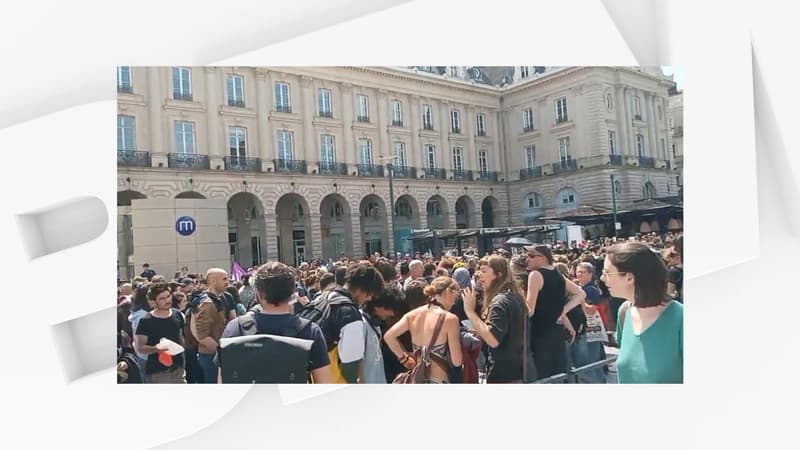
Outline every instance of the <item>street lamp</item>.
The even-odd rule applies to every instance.
[[[392,220],[391,225],[391,246],[396,254],[397,251],[396,244],[396,235],[395,230],[396,214],[394,202],[393,181],[393,166],[392,162],[400,157],[396,155],[394,156],[380,156],[376,159],[383,161],[388,161],[386,164],[389,176],[389,185],[390,207]]]
[[[610,176],[611,184],[613,212],[613,220],[614,236],[618,238],[617,215],[616,190],[615,174],[611,173]]]

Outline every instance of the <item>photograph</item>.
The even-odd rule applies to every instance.
[[[683,77],[681,66],[307,66],[120,66],[116,68],[117,144],[117,384],[683,384]]]

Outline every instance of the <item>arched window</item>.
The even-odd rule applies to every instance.
[[[578,203],[578,193],[574,189],[570,188],[564,188],[558,192],[555,198],[555,204],[556,208],[564,210],[572,209],[576,207]]]
[[[656,190],[652,183],[650,182],[646,182],[643,187],[642,190],[643,198],[646,199],[652,199],[657,197]]]
[[[524,209],[539,209],[543,207],[541,196],[537,193],[529,193],[525,198],[523,205]]]
[[[333,220],[333,221],[338,222],[342,221],[343,212],[343,208],[340,202],[336,201],[331,209],[330,216]]]
[[[400,201],[396,206],[396,214],[397,216],[410,218],[412,215],[412,210],[410,204],[404,201]]]
[[[377,203],[375,202],[368,202],[364,209],[363,215],[366,217],[378,217],[379,213],[379,207]]]
[[[455,206],[456,215],[459,216],[465,216],[467,213],[466,209],[463,203],[459,202],[457,202]]]
[[[426,206],[427,214],[430,216],[440,216],[441,214],[441,206],[437,200],[432,200],[427,203],[427,208]]]
[[[622,191],[622,186],[620,181],[619,180],[615,180],[614,182],[614,186],[615,194],[620,195]]]
[[[292,219],[295,221],[299,220],[304,217],[304,212],[302,204],[298,203],[294,205],[292,213]]]

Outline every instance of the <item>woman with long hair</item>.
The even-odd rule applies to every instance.
[[[480,262],[479,271],[481,282],[484,287],[484,304],[480,316],[475,311],[475,292],[469,288],[464,290],[464,299],[465,311],[475,332],[489,347],[489,366],[486,383],[524,383],[526,374],[525,363],[526,346],[525,342],[527,311],[523,296],[513,278],[508,260],[502,256],[494,255]]]
[[[611,247],[606,257],[602,276],[612,295],[627,300],[620,308],[616,331],[620,349],[616,364],[619,383],[683,383],[683,305],[669,297],[667,291],[667,269],[662,259],[642,243],[629,242]]]
[[[413,368],[416,364],[415,356],[408,353],[399,342],[398,337],[407,331],[411,331],[412,351],[414,355],[418,355],[418,351],[429,344],[433,336],[438,319],[443,316],[443,324],[437,337],[430,350],[432,364],[426,368],[426,383],[449,383],[449,367],[460,367],[462,363],[462,355],[459,337],[459,319],[449,311],[455,302],[459,290],[457,282],[449,277],[438,277],[429,285],[424,288],[424,292],[428,299],[428,303],[412,310],[406,314],[385,333],[384,339],[389,348],[407,370]]]

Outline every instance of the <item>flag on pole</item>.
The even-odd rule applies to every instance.
[[[234,260],[231,265],[230,278],[232,282],[241,281],[246,275],[245,270]]]

